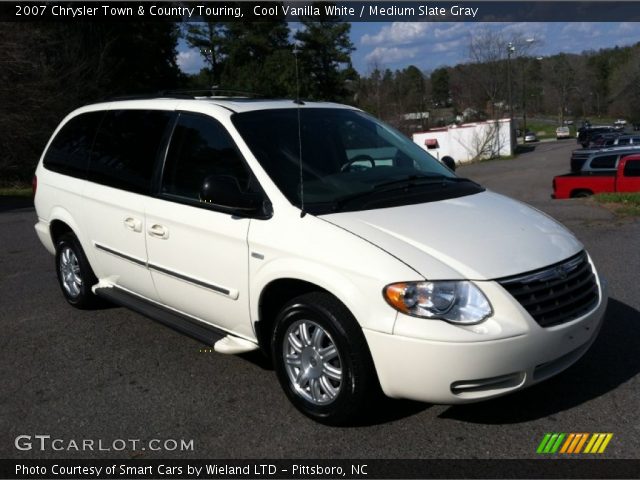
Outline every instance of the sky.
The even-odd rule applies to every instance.
[[[469,61],[468,48],[471,36],[480,29],[489,28],[502,33],[507,38],[517,35],[532,40],[529,56],[542,57],[559,53],[579,53],[583,51],[629,45],[640,42],[640,23],[629,22],[601,23],[592,22],[570,23],[555,22],[549,23],[492,23],[470,22],[466,23],[438,22],[355,22],[351,24],[351,39],[356,49],[351,56],[355,68],[362,75],[370,74],[375,64],[380,68],[401,69],[413,64],[426,73],[443,66],[451,66]],[[181,41],[178,48],[178,64],[185,73],[197,73],[203,65],[199,53]],[[296,28],[298,24],[290,24],[290,28]]]

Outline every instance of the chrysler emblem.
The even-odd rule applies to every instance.
[[[555,270],[555,276],[558,278],[563,280],[567,278],[568,276],[568,274],[564,267],[557,267]]]

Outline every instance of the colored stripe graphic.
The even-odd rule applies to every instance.
[[[550,432],[549,434],[548,432],[543,438],[543,439],[539,445],[536,452],[539,454],[544,452],[545,447],[551,436]]]
[[[566,435],[565,433],[547,433],[543,438],[537,449],[537,453],[551,454],[556,453]]]
[[[553,454],[557,453],[564,454],[578,454],[582,453],[589,454],[602,454],[607,447],[613,436],[612,433],[559,433],[556,432],[552,433],[546,433],[535,451],[539,454]]]
[[[576,454],[581,452],[583,447],[589,436],[589,434],[587,433],[580,433],[581,437],[573,452],[571,453],[576,453]]]
[[[587,446],[584,453],[599,454],[603,453],[611,439],[613,435],[612,433],[597,433],[592,435],[592,437]]]

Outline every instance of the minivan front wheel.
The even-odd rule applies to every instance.
[[[95,296],[91,290],[92,286],[97,282],[95,275],[91,268],[79,242],[73,233],[66,233],[60,237],[56,244],[56,269],[58,281],[63,294],[68,303],[78,308],[90,308],[99,305],[99,299]]]
[[[304,414],[318,421],[329,424],[343,424],[353,420],[363,412],[366,401],[375,393],[376,377],[368,348],[361,329],[348,309],[334,297],[325,293],[315,292],[300,296],[287,303],[278,316],[272,337],[271,348],[278,379],[291,402]]]

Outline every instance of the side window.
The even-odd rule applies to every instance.
[[[596,169],[615,169],[617,161],[618,155],[607,155],[605,156],[594,157],[591,162],[591,168]]]
[[[161,192],[193,200],[199,200],[200,189],[205,178],[211,175],[227,175],[235,178],[242,189],[248,189],[250,175],[242,161],[241,156],[229,134],[223,126],[213,119],[205,116],[188,114],[181,114],[173,133],[163,173]]]
[[[618,141],[618,145],[628,145],[630,142],[630,138],[620,138]]]
[[[154,166],[162,142],[162,138],[173,112],[154,110],[116,110],[107,112],[101,125],[95,141],[91,157],[88,176],[89,180],[109,186],[138,193],[148,194],[150,190]]]
[[[74,117],[63,126],[49,146],[43,161],[44,167],[50,170],[85,179],[89,155],[97,129],[104,112],[89,112]]]
[[[633,177],[640,177],[640,160],[632,160],[626,162],[623,174],[624,176]]]

